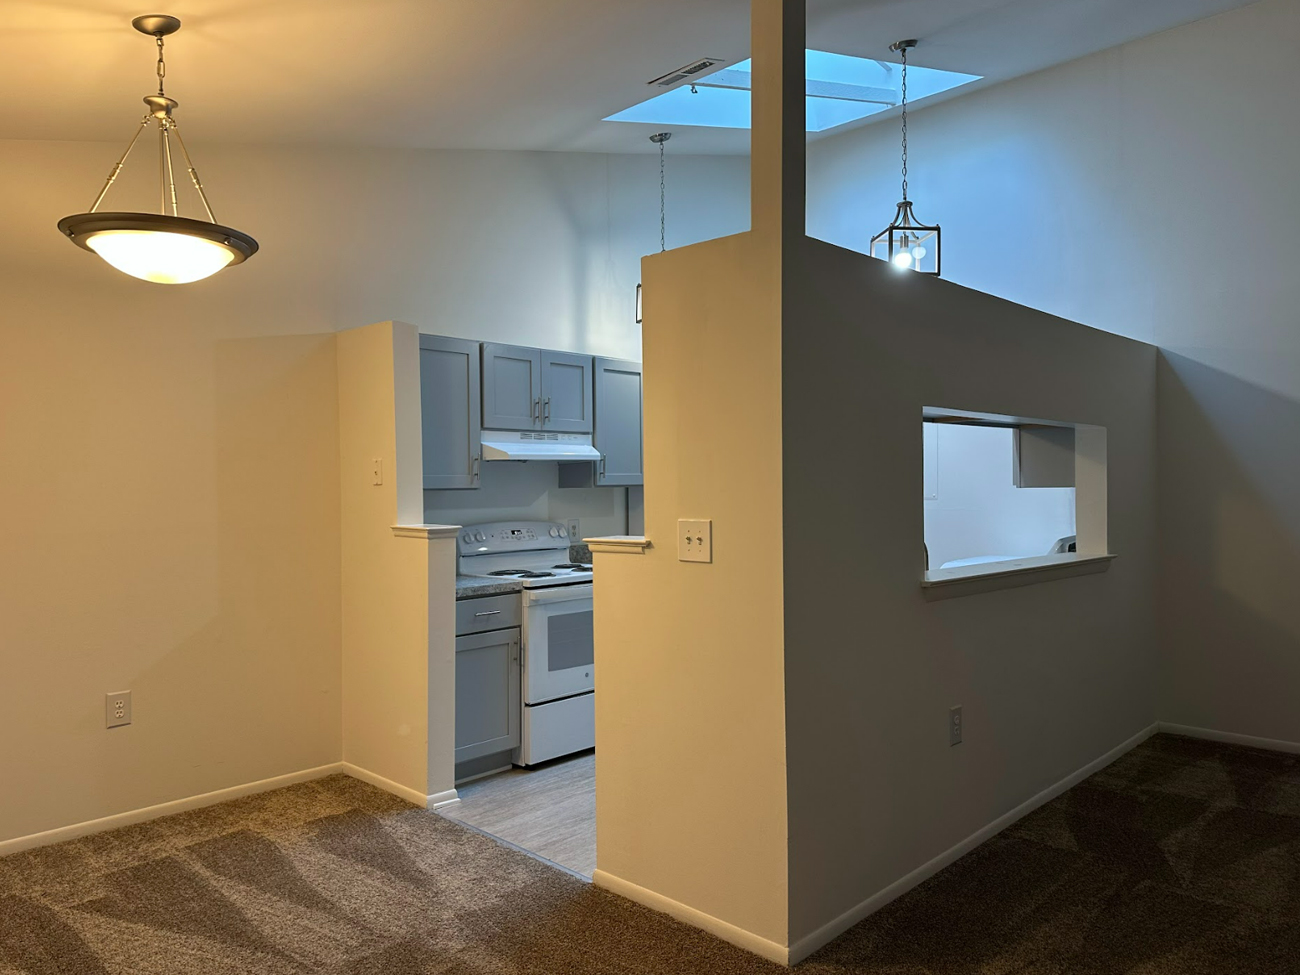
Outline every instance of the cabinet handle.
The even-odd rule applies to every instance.
[[[544,407],[543,422],[549,422],[551,418],[551,410],[550,406],[551,402],[551,397],[546,397],[544,401]]]
[[[474,613],[475,617],[483,617],[495,615],[500,615],[503,611],[497,610],[495,611],[490,611],[480,612]]]
[[[541,399],[538,398],[533,401],[533,412],[532,419],[535,421],[540,421],[541,415]]]
[[[599,475],[602,480],[606,475],[606,456],[602,453],[599,459]]]
[[[472,458],[472,478],[476,481],[479,477],[480,456],[476,454]]]

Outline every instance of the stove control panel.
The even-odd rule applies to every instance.
[[[567,550],[569,545],[569,534],[566,526],[554,523],[538,522],[513,522],[509,523],[493,523],[463,527],[458,538],[459,555],[482,555],[521,551]]]

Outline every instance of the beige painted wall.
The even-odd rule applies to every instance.
[[[1062,320],[939,280],[897,271],[889,265],[810,239],[790,256],[799,290],[784,341],[786,714],[790,797],[791,942],[796,944],[1062,779],[1147,729],[1156,720],[1155,527],[1156,351],[1150,346]],[[1110,551],[1119,556],[1106,573],[931,602],[923,598],[922,408],[928,406],[1071,421],[1106,427]],[[948,746],[948,712],[958,704],[964,708],[964,743]]]
[[[276,294],[271,273],[232,273],[191,289],[169,290],[119,276],[50,230],[60,210],[86,206],[82,168],[101,156],[85,146],[2,144],[0,194],[7,217],[0,235],[0,457],[0,672],[11,699],[0,717],[0,839],[8,839],[338,761],[340,747],[338,445],[334,338],[311,313],[298,314]],[[134,725],[109,732],[104,728],[104,693],[133,690]]]
[[[755,71],[751,231],[645,259],[645,532],[652,545],[643,555],[597,554],[596,643],[601,686],[597,699],[597,747],[600,759],[597,795],[598,870],[592,879],[697,924],[768,958],[785,961],[789,927],[783,548],[782,339],[786,294],[783,242],[803,235],[804,10],[802,0],[755,0],[751,18]],[[678,560],[678,519],[712,520],[712,561],[705,564]]]
[[[611,875],[782,946],[786,935],[786,872],[785,750],[780,539],[761,527],[778,525],[781,511],[779,276],[764,259],[751,233],[675,251],[646,260],[645,415],[646,533],[655,543],[645,556],[597,555],[596,642],[600,688],[597,699],[598,794],[598,875]],[[713,518],[713,564],[679,563],[675,541],[678,518]]]
[[[945,275],[958,282],[1161,346],[1159,447],[1163,657],[1159,715],[1162,721],[1299,743],[1300,607],[1287,583],[1300,567],[1300,466],[1294,446],[1300,433],[1300,280],[1292,271],[1300,246],[1300,196],[1293,187],[1300,158],[1300,61],[1300,7],[1290,0],[1264,1],[913,114],[910,181],[920,216],[944,223]],[[810,150],[810,233],[861,250],[897,200],[897,128],[888,123],[817,143]]]
[[[338,394],[333,331],[399,317],[432,331],[630,357],[640,345],[630,311],[640,255],[657,248],[657,158],[547,154],[290,149],[205,145],[197,118],[189,140],[218,217],[257,236],[264,249],[247,264],[183,289],[152,286],[129,279],[69,244],[53,228],[59,217],[87,207],[122,145],[0,141],[0,294],[0,457],[0,676],[20,692],[0,717],[1,840],[331,763],[341,759],[341,562]],[[745,191],[745,161],[678,159],[674,170],[683,211],[700,214],[689,226],[669,224],[670,243],[740,228],[708,201]],[[127,169],[111,205],[151,207],[153,165]],[[135,724],[111,733],[103,728],[104,693],[130,688],[135,694]]]
[[[342,602],[342,757],[345,762],[424,798],[453,789],[454,693],[454,546],[451,539],[430,540],[394,535],[393,526],[420,524],[422,471],[406,459],[419,455],[418,332],[413,325],[386,322],[344,331],[337,335],[339,387]],[[374,485],[373,460],[380,459],[383,484]]]

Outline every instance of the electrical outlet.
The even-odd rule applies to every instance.
[[[580,519],[576,518],[570,518],[567,523],[570,544],[580,544],[582,540],[580,525]]]
[[[131,690],[106,694],[106,727],[110,729],[132,724],[132,709]]]
[[[382,458],[374,458],[372,462],[372,484],[375,486],[381,486],[383,483],[383,477]]]
[[[949,716],[949,743],[951,747],[960,744],[963,739],[963,715],[961,706],[955,706],[950,709]]]
[[[712,563],[711,520],[679,520],[678,541],[679,561]]]

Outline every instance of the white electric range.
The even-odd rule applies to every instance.
[[[528,766],[594,747],[594,677],[593,566],[568,560],[570,540],[566,526],[543,522],[501,522],[464,527],[458,538],[459,574],[484,578],[518,581],[522,587],[521,670],[522,703],[521,744],[512,758],[516,765]]]

